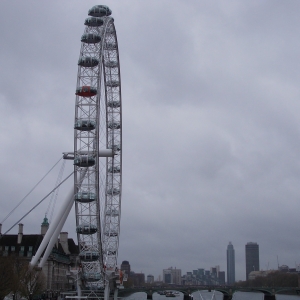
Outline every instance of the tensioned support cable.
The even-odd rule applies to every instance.
[[[57,186],[53,189],[40,201],[31,209],[20,219],[3,234],[4,235],[8,233],[8,232],[22,220],[39,205],[50,195],[61,185],[70,177],[73,175],[74,171],[72,172]],[[0,237],[1,239],[1,235]]]
[[[58,195],[59,189],[58,187],[53,193],[50,199],[49,204],[47,209],[46,214],[48,217],[48,222],[51,223],[52,218]],[[64,160],[62,165],[56,182],[56,186],[60,183],[62,179],[65,166],[66,160]],[[48,215],[49,210],[51,206],[52,204],[51,212],[49,216]]]
[[[1,221],[1,223],[2,225],[12,213],[20,206],[23,202],[33,191],[43,180],[53,169],[60,161],[63,158],[60,158],[54,165],[42,178],[26,195],[26,196],[21,199],[21,200],[11,212]]]

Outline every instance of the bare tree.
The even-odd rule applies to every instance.
[[[0,300],[3,300],[5,296],[11,292],[13,287],[14,275],[14,261],[12,258],[8,257],[0,257]]]
[[[18,275],[19,279],[19,285],[18,289],[21,296],[25,297],[27,299],[32,299],[34,296],[39,295],[45,290],[46,282],[45,275],[39,270],[33,269],[29,267],[28,263],[22,265],[20,271]]]

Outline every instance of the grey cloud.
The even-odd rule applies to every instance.
[[[237,279],[245,279],[244,245],[250,241],[259,242],[262,267],[277,268],[277,254],[281,263],[292,266],[299,261],[298,223],[299,173],[299,126],[298,17],[299,5],[297,0],[283,4],[279,1],[253,1],[249,3],[237,1],[224,5],[222,1],[161,1],[154,4],[150,1],[111,1],[106,3],[112,9],[117,31],[120,51],[123,100],[123,195],[119,262],[129,260],[133,270],[151,273],[157,277],[165,267],[175,266],[185,272],[200,267],[208,268],[218,264],[226,271],[226,246],[231,240],[236,250]],[[59,158],[62,152],[72,148],[77,63],[84,20],[93,2],[67,1],[63,8],[59,2],[14,1],[1,3],[1,68],[0,79],[1,147],[0,158],[2,170],[0,180],[2,196],[0,218],[1,220]],[[38,201],[55,185],[57,170],[30,198],[27,203],[14,218],[20,217],[24,211]],[[35,233],[43,218],[47,203],[24,220],[26,233]],[[76,238],[73,212],[64,228],[72,237]],[[57,208],[72,184],[72,178],[60,193]],[[72,171],[72,164],[68,162],[65,175]],[[4,229],[14,222],[12,218],[4,225]]]

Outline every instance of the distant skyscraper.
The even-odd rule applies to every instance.
[[[257,243],[249,242],[245,245],[245,249],[246,267],[246,279],[247,281],[250,273],[250,272],[255,271],[259,271],[259,246]]]
[[[123,261],[121,265],[121,270],[124,271],[125,271],[125,272],[129,277],[130,275],[131,269],[130,265],[128,261]]]
[[[229,285],[233,285],[235,282],[235,253],[234,248],[231,242],[229,242],[229,244],[227,247],[227,284]]]

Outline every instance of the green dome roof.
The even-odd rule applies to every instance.
[[[47,225],[48,227],[49,223],[47,218],[46,215],[41,225]]]

